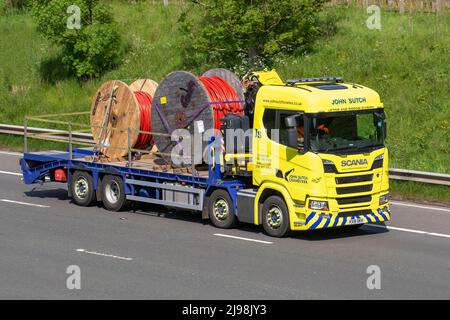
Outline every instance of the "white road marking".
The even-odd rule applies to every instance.
[[[234,236],[230,235],[215,233],[214,235],[216,236],[230,238],[241,240],[249,241],[254,242],[266,244],[273,244],[273,242],[259,240],[247,238]]]
[[[23,154],[21,153],[16,152],[12,152],[0,151],[0,154],[4,155],[19,156],[23,156]]]
[[[439,207],[429,206],[412,204],[412,203],[399,202],[395,201],[390,201],[391,204],[395,205],[412,207],[426,209],[441,211],[450,212],[450,209]]]
[[[0,170],[0,174],[12,175],[17,176],[22,176],[22,173],[13,172],[3,171]]]
[[[123,260],[130,261],[134,260],[131,258],[123,257],[109,254],[96,252],[94,251],[90,251],[83,249],[78,249],[75,251],[89,254],[96,255],[113,258]]]
[[[372,224],[366,224],[369,226],[380,228],[386,228],[390,230],[393,230],[407,232],[412,233],[421,234],[439,237],[450,238],[450,235],[438,233],[430,232],[419,230],[410,229],[404,228],[395,227],[387,226]]]
[[[0,199],[1,202],[5,202],[10,203],[23,205],[30,206],[38,207],[43,208],[49,208],[50,206],[36,204],[24,202],[16,201],[5,199]]]

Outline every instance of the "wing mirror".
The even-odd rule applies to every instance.
[[[304,152],[304,142],[299,142],[298,137],[298,133],[297,128],[299,124],[303,122],[303,114],[296,114],[285,118],[285,126],[287,130],[287,146],[292,148],[297,149],[302,152],[303,150]]]
[[[374,121],[376,121],[375,125],[382,128],[381,129],[385,140],[387,137],[387,127],[386,118],[384,113],[375,113],[375,116]]]

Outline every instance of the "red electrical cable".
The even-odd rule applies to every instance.
[[[211,102],[216,103],[213,105],[214,115],[214,128],[220,130],[221,123],[220,119],[224,117],[229,113],[236,113],[242,116],[243,112],[243,108],[239,102],[239,98],[236,92],[232,86],[222,78],[216,76],[212,77],[207,77],[203,76],[198,78],[205,87],[208,93]]]
[[[151,131],[151,107],[153,99],[151,95],[146,92],[142,91],[135,91],[134,93],[139,105],[140,113],[140,131]],[[144,149],[148,147],[153,144],[153,135],[140,133],[135,144],[134,148],[139,149]]]

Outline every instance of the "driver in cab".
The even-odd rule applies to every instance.
[[[297,126],[297,131],[298,135],[297,140],[298,146],[302,148],[304,147],[304,127],[302,123],[301,125]],[[328,134],[329,132],[329,128],[326,127],[325,124],[321,124],[316,126],[316,130],[320,130],[324,132],[324,134]]]

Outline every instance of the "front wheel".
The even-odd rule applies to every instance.
[[[271,236],[280,238],[286,236],[289,230],[289,224],[290,226],[289,218],[288,209],[284,201],[281,197],[275,195],[269,197],[264,201],[262,211],[262,221],[263,227],[267,234]]]
[[[226,229],[231,228],[236,224],[236,219],[234,207],[232,200],[227,191],[220,189],[218,189],[213,192],[209,198],[209,203],[208,207],[209,213],[209,217],[213,225],[217,227]]]

